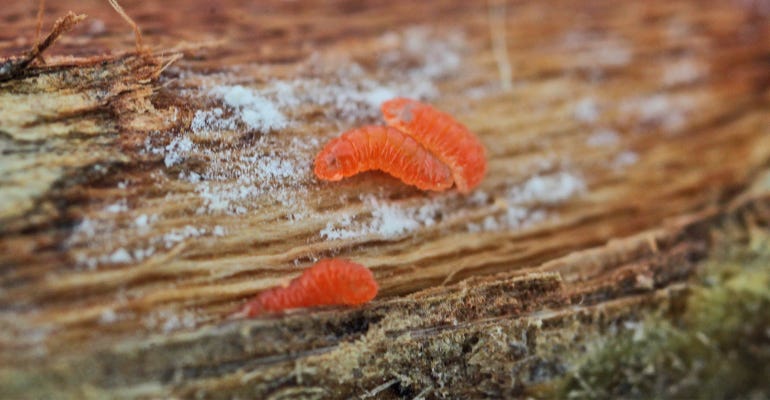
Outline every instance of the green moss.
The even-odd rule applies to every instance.
[[[658,313],[637,324],[626,325],[617,335],[589,347],[584,357],[576,361],[571,373],[557,385],[555,391],[548,391],[547,397],[571,398],[770,398],[770,238],[767,231],[753,231],[749,238],[733,238],[707,261],[683,309],[672,308],[668,313]]]

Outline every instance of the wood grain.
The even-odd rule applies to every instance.
[[[375,396],[417,396],[422,390],[453,395],[516,393],[539,381],[532,371],[545,367],[549,378],[565,373],[529,344],[526,353],[499,352],[500,363],[517,362],[528,377],[495,379],[486,371],[497,328],[512,337],[528,331],[556,344],[578,324],[587,336],[600,335],[608,320],[632,319],[686,295],[687,280],[712,247],[707,234],[725,219],[747,214],[767,223],[768,190],[747,188],[762,179],[770,164],[769,23],[761,8],[750,2],[657,1],[620,3],[604,0],[558,3],[510,1],[492,11],[502,16],[507,54],[495,53],[487,4],[468,2],[352,1],[254,2],[120,2],[142,29],[148,54],[135,54],[130,28],[102,1],[62,1],[47,5],[44,28],[69,10],[90,17],[44,52],[44,57],[0,85],[0,345],[1,381],[15,381],[18,389],[78,396],[89,390],[133,397],[361,396],[378,385],[393,382]],[[489,172],[477,192],[423,193],[381,173],[368,173],[337,183],[319,182],[311,173],[313,158],[327,140],[352,127],[379,122],[378,103],[395,94],[419,97],[450,113],[479,136],[488,151]],[[362,309],[305,311],[274,319],[228,320],[231,314],[260,290],[287,282],[317,258],[344,256],[371,268],[382,290],[376,301]],[[33,47],[37,4],[17,2],[1,10],[0,57],[18,56]],[[510,91],[499,73],[499,59],[506,56],[513,72]],[[259,120],[273,106],[283,119]],[[484,350],[476,357],[462,349]],[[451,370],[430,373],[440,364]]]

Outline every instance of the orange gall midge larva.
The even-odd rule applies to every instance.
[[[246,304],[241,312],[248,316],[255,316],[268,313],[275,313],[290,309],[330,305],[348,305],[352,306],[364,304],[372,300],[378,292],[378,286],[371,271],[367,268],[361,265],[345,259],[323,259],[307,269],[298,277],[292,280],[288,286],[271,288],[257,295],[255,299]]]
[[[422,190],[442,191],[452,186],[452,174],[448,167],[412,138],[393,128],[381,126],[364,126],[346,132],[331,141],[320,151],[315,160],[314,172],[321,180],[336,181],[370,170],[380,170]]]
[[[478,138],[464,126],[448,114],[438,110],[431,106],[414,100],[403,98],[396,98],[385,102],[381,106],[382,113],[387,124],[410,136],[451,169],[454,182],[461,193],[468,193],[480,183],[484,176],[487,168],[486,157],[486,150]]]

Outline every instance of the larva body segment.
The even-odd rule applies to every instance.
[[[396,98],[382,103],[381,110],[385,120],[388,125],[410,136],[451,169],[454,182],[461,193],[468,193],[481,182],[486,171],[486,151],[479,139],[463,125],[447,114],[438,110],[431,106],[414,100],[403,98]]]
[[[289,309],[328,305],[360,305],[368,302],[376,296],[378,290],[378,286],[371,271],[367,268],[361,265],[345,259],[323,259],[303,272],[300,276],[292,280],[287,287],[276,287],[263,292],[244,306],[244,313],[249,316],[278,312]]]
[[[414,139],[391,127],[375,126],[364,126],[344,133],[339,137],[329,142],[316,157],[314,171],[320,179],[335,181],[369,170],[380,170],[422,190],[440,191],[451,187],[453,182],[452,174],[449,168]]]

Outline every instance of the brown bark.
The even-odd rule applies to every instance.
[[[598,0],[572,3],[510,2],[488,8],[486,3],[387,1],[349,2],[122,2],[143,31],[148,53],[135,54],[130,29],[105,2],[55,2],[44,15],[48,23],[70,10],[90,17],[44,52],[45,60],[12,71],[0,85],[0,327],[0,382],[16,382],[18,390],[62,395],[187,396],[416,396],[422,392],[466,396],[514,393],[566,373],[547,343],[580,353],[578,335],[601,336],[608,325],[669,307],[687,292],[689,279],[714,246],[708,232],[747,215],[765,227],[770,199],[762,180],[770,162],[769,21],[752,3],[677,1],[621,2]],[[318,182],[309,168],[322,143],[353,126],[378,122],[377,101],[401,94],[414,94],[449,112],[479,135],[488,150],[489,174],[475,194],[423,193],[380,173],[367,173],[339,183]],[[318,257],[345,256],[372,268],[382,290],[374,303],[358,309],[304,310],[280,318],[227,320],[232,313],[259,290],[286,282]],[[19,56],[33,48],[36,5],[16,3],[1,10],[0,56]],[[497,331],[508,337],[537,336],[521,349],[497,349]],[[522,372],[505,375],[487,368],[512,368]]]

